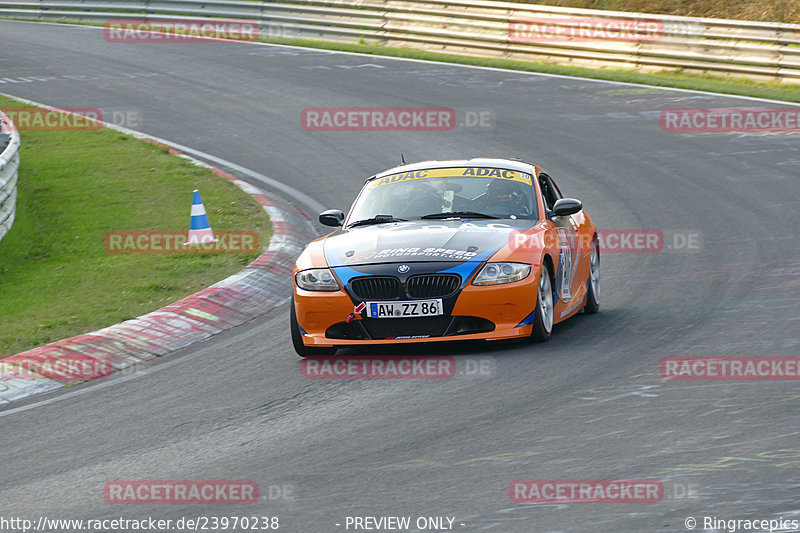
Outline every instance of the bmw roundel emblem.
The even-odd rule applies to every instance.
[[[400,265],[398,268],[398,272],[403,273],[409,272],[410,268],[409,266],[404,264],[405,265]]]

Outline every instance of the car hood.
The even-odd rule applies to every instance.
[[[450,262],[485,261],[513,238],[513,233],[531,228],[537,222],[529,220],[511,220],[461,219],[455,220],[423,220],[382,224],[339,230],[326,238],[324,244],[325,257],[331,267],[418,261]]]

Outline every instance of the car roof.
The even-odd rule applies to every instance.
[[[438,161],[440,160],[423,161],[416,163],[403,165],[381,172],[370,177],[367,181],[377,178],[398,173],[426,169],[451,168],[473,167],[478,168],[497,168],[520,171],[534,175],[535,171],[533,164],[514,159],[486,158],[471,158],[473,159],[451,160]]]

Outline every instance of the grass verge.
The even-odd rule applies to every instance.
[[[673,15],[695,17],[701,17],[791,23],[800,23],[800,4],[795,0],[631,0],[511,0],[526,3],[542,4],[567,7]]]
[[[188,230],[193,188],[200,189],[213,230],[248,230],[258,232],[260,249],[265,248],[272,230],[267,215],[257,202],[232,183],[169,153],[165,149],[106,128],[94,131],[21,131],[22,141],[16,219],[12,229],[0,243],[0,357],[113,324],[147,313],[199,290],[242,269],[258,254],[109,254],[104,248],[104,235],[111,230]],[[0,96],[0,109],[29,107]]]

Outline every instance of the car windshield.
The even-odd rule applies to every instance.
[[[354,204],[348,219],[348,225],[369,220],[380,222],[384,218],[388,222],[426,218],[436,219],[457,218],[509,218],[538,219],[530,174],[506,169],[478,168],[458,168],[419,170],[399,173],[373,179],[367,183]]]

